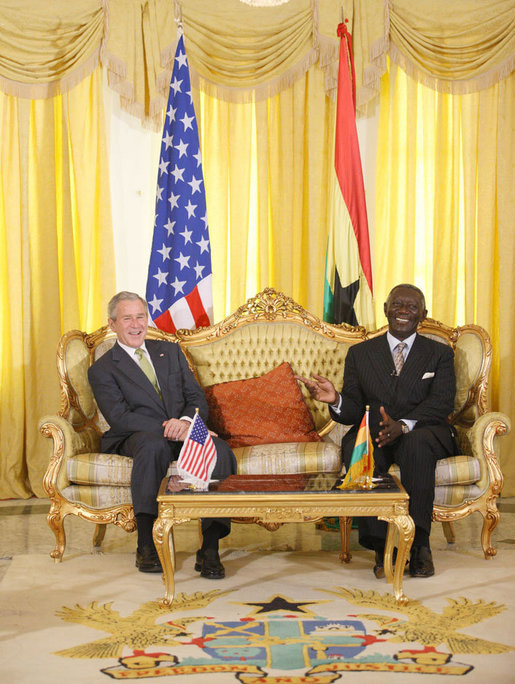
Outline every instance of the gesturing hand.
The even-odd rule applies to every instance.
[[[402,427],[400,422],[392,419],[386,412],[383,406],[380,406],[380,412],[383,420],[379,422],[382,428],[379,432],[376,441],[378,447],[386,446],[398,438],[402,433]]]
[[[335,404],[338,399],[338,395],[331,381],[324,377],[319,375],[313,374],[312,379],[308,379],[301,376],[295,375],[295,379],[301,382],[305,385],[312,397],[318,401],[321,401],[330,404]]]

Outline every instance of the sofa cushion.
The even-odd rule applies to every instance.
[[[129,486],[132,468],[132,458],[116,454],[96,453],[82,453],[69,458],[66,464],[67,468],[67,475],[70,482],[75,484],[86,485],[92,484],[101,485]]]
[[[482,493],[481,488],[476,485],[451,485],[449,486],[436,486],[435,489],[434,504],[442,506],[455,507],[461,506],[463,504],[467,501],[477,499]]]
[[[476,484],[480,478],[480,465],[478,460],[474,457],[466,455],[459,455],[438,460],[436,465],[435,478],[435,486],[461,485],[465,486]],[[399,468],[396,463],[390,467],[390,472],[400,478]]]
[[[117,486],[101,485],[97,486],[77,485],[72,484],[65,488],[62,493],[64,498],[72,503],[79,504],[96,509],[103,509],[121,505],[132,504],[131,490],[129,486]]]
[[[66,465],[68,479],[72,485],[80,485],[124,487],[130,486],[133,459],[123,455],[103,453],[81,453],[68,459]],[[176,473],[176,460],[169,465],[168,474]]]
[[[314,423],[289,363],[285,362],[267,373],[258,377],[215,384],[204,388],[209,407],[209,426],[233,448],[263,444],[294,442],[319,442],[321,438],[316,431]]]
[[[253,474],[263,474],[316,473],[320,472],[329,473],[339,473],[341,469],[341,448],[332,442],[317,442],[289,443],[280,443],[234,448],[234,452],[237,462],[237,472],[242,475]]]

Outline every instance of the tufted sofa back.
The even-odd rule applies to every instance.
[[[203,387],[229,381],[260,376],[285,362],[289,362],[294,373],[307,377],[314,373],[328,377],[336,387],[341,387],[345,359],[349,345],[364,338],[351,333],[347,339],[336,339],[301,323],[280,319],[273,321],[250,321],[245,325],[235,329],[223,336],[197,344],[188,344],[190,338],[182,343],[199,382]],[[330,422],[327,406],[313,400],[302,384],[302,390],[318,431],[323,430]]]

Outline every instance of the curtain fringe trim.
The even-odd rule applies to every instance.
[[[265,83],[246,88],[226,86],[215,82],[200,74],[190,66],[192,85],[210,96],[226,101],[238,103],[247,103],[263,100],[278,94],[283,90],[290,87],[307,72],[310,67],[316,63],[319,57],[318,51],[312,48],[298,63],[279,76]]]
[[[122,110],[139,119],[144,127],[158,132],[162,130],[162,112],[166,104],[166,97],[159,94],[150,101],[148,116],[145,112],[144,104],[135,101],[134,85],[127,78],[127,68],[125,63],[117,57],[110,53],[106,53],[106,58],[104,64],[107,70],[108,86],[120,95],[120,106]],[[164,76],[167,74],[159,74],[158,79]]]
[[[388,52],[389,44],[391,0],[385,0],[384,5],[384,25],[383,36],[372,43],[369,47],[369,64],[363,69],[363,79],[361,87],[357,90],[356,97],[356,113],[357,117],[363,117],[367,116],[370,105],[377,99],[380,91],[380,80],[382,76],[386,71],[387,65],[386,57]]]
[[[100,62],[100,46],[82,64],[69,72],[64,76],[57,80],[44,83],[25,83],[5,78],[0,76],[0,90],[8,95],[26,99],[46,99],[66,93],[77,85],[94,71]]]
[[[505,61],[474,77],[465,79],[448,79],[435,76],[425,71],[402,53],[392,41],[388,50],[389,57],[412,78],[418,82],[438,92],[457,95],[473,93],[489,88],[508,76],[515,70],[515,55],[510,55]]]
[[[339,59],[339,45],[337,41],[320,34],[319,39],[320,54],[319,59],[319,65],[324,72],[325,79],[324,82],[326,95],[336,102],[337,95]]]

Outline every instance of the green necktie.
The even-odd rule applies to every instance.
[[[157,380],[156,375],[152,366],[147,357],[145,351],[141,348],[135,349],[135,354],[137,355],[139,360],[139,364],[142,370],[153,386],[161,398],[162,400],[162,396]]]

